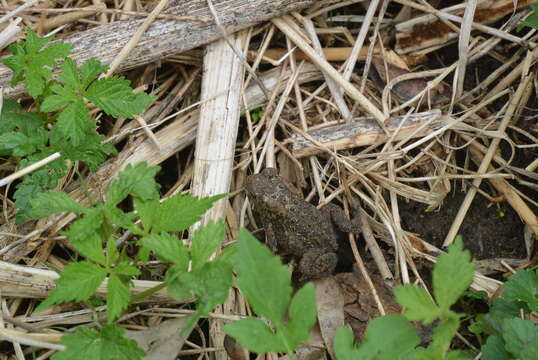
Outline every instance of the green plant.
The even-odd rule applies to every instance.
[[[199,319],[225,300],[232,281],[230,257],[234,248],[227,250],[213,261],[208,260],[219,246],[225,234],[224,222],[212,223],[198,229],[194,234],[190,250],[185,247],[182,240],[171,233],[183,231],[195,223],[222,195],[199,199],[190,195],[177,194],[161,202],[159,200],[158,184],[153,179],[159,167],[148,167],[144,162],[135,166],[129,165],[110,186],[106,194],[106,200],[91,207],[83,206],[64,193],[51,191],[39,194],[31,203],[30,218],[38,218],[61,212],[70,211],[81,216],[63,233],[76,251],[87,259],[69,263],[56,281],[56,287],[36,310],[40,311],[54,304],[72,301],[90,301],[101,283],[108,277],[106,302],[107,308],[107,324],[98,330],[81,328],[61,339],[68,349],[55,355],[53,359],[72,359],[78,356],[82,348],[90,359],[139,359],[144,354],[134,342],[123,338],[123,330],[114,323],[131,302],[148,295],[166,286],[171,296],[179,300],[196,298],[197,307],[187,326],[187,331]],[[131,296],[132,277],[140,274],[139,266],[147,261],[151,252],[163,261],[173,265],[168,271],[163,285],[149,290],[135,297]],[[140,248],[132,260],[124,251],[118,250],[116,240],[123,230],[128,230],[139,238],[131,242]],[[130,195],[135,210],[126,212],[119,207]],[[192,271],[187,271],[190,261],[192,265]],[[140,225],[134,221],[140,217]]]
[[[531,313],[538,311],[538,267],[533,269],[521,270],[509,277],[508,281],[503,286],[501,296],[492,300],[490,311],[486,314],[478,315],[470,330],[480,336],[486,335],[487,339],[482,346],[482,360],[502,360],[517,359],[528,360],[535,359],[538,352],[538,326],[529,319]]]
[[[292,296],[291,275],[287,267],[283,265],[279,257],[271,253],[269,249],[260,243],[249,233],[245,230],[241,230],[236,250],[235,263],[238,275],[236,283],[256,314],[268,320],[268,321],[253,317],[249,317],[227,325],[223,328],[224,332],[234,337],[242,346],[256,353],[263,353],[271,351],[287,353],[291,359],[295,359],[295,348],[310,337],[310,331],[316,320],[315,294],[313,283],[308,283]]]
[[[534,3],[535,4],[530,4],[529,6],[533,11],[526,19],[519,24],[521,26],[527,26],[532,27],[536,29],[538,29],[538,4]]]
[[[395,292],[398,303],[406,308],[404,315],[388,315],[376,318],[369,325],[366,332],[364,341],[360,344],[354,343],[351,331],[346,328],[339,328],[334,339],[336,353],[338,360],[366,359],[374,359],[378,360],[387,359],[469,359],[459,351],[449,351],[451,342],[459,327],[461,315],[451,311],[451,307],[471,284],[474,272],[474,267],[470,260],[470,255],[468,251],[464,251],[460,237],[449,248],[448,253],[439,256],[433,271],[433,289],[434,299],[422,288],[409,284],[396,287]],[[432,340],[427,348],[418,347],[420,340],[413,325],[410,321],[418,321],[426,325],[430,325],[437,320],[432,336]]]
[[[14,196],[17,210],[17,225],[29,220],[30,200],[43,191],[55,188],[62,177],[66,176],[69,164],[75,161],[80,161],[93,170],[110,155],[115,153],[114,146],[102,142],[106,139],[96,131],[96,122],[90,112],[90,106],[100,109],[110,116],[131,118],[143,111],[154,98],[144,93],[135,94],[130,86],[130,82],[122,77],[99,78],[108,68],[95,59],[86,60],[79,70],[75,62],[68,57],[72,47],[68,43],[60,42],[50,43],[52,37],[40,38],[29,28],[26,34],[26,40],[10,45],[12,55],[0,60],[13,71],[12,86],[23,82],[27,93],[32,99],[33,112],[25,112],[16,101],[8,100],[4,101],[0,118],[0,156],[8,156],[21,167],[25,167],[56,152],[60,152],[62,157],[27,176],[17,186]],[[55,69],[60,73],[54,77]]]

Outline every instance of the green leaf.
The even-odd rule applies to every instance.
[[[520,354],[529,346],[534,343],[538,342],[538,326],[531,321],[518,318],[514,318],[507,320],[505,320],[503,328],[503,335],[506,345],[506,350],[513,354],[516,358],[520,358]]]
[[[106,207],[106,205],[103,209],[105,215],[107,219],[110,223],[122,228],[127,229],[136,235],[142,235],[142,232],[138,226],[134,223],[137,216],[134,212],[130,212],[126,213],[118,208],[114,207]]]
[[[143,246],[154,252],[161,260],[178,265],[180,269],[186,270],[188,266],[189,258],[188,252],[181,239],[175,236],[165,233],[153,234],[144,237],[138,242]]]
[[[515,274],[511,275],[503,286],[502,296],[507,300],[518,301],[522,301],[526,303],[531,311],[538,311],[538,268],[533,270],[520,270]]]
[[[192,290],[198,299],[196,303],[196,313],[190,317],[185,326],[185,330],[191,329],[195,325],[199,318],[205,316],[217,306],[223,303],[227,298],[229,294],[229,290],[232,284],[232,269],[225,263],[218,260],[207,263],[198,271],[194,271],[188,274],[193,276],[182,276],[182,283]]]
[[[117,118],[120,117],[131,118],[141,113],[155,98],[144,93],[135,94],[130,86],[130,82],[124,78],[115,76],[109,78],[97,80],[91,84],[85,93],[85,96],[99,108],[105,111],[107,114]]]
[[[441,356],[446,353],[450,346],[451,342],[457,331],[459,327],[459,319],[455,318],[449,318],[441,321],[433,330],[431,348],[436,350],[438,355]]]
[[[34,99],[43,94],[46,82],[52,77],[52,71],[49,69],[55,66],[55,59],[62,58],[68,55],[72,47],[68,44],[62,42],[58,42],[42,49],[53,37],[39,38],[29,27],[26,36],[26,40],[10,45],[9,49],[12,51],[13,55],[1,60],[3,63],[13,71],[12,85],[16,85],[22,80],[24,80],[27,91]]]
[[[195,298],[195,289],[191,289],[187,284],[197,280],[186,279],[189,277],[193,277],[192,273],[186,272],[186,269],[181,269],[176,266],[172,266],[174,267],[169,268],[165,276],[165,281],[167,284],[167,291],[170,296],[178,301],[184,301],[190,299]]]
[[[344,326],[340,326],[336,331],[334,338],[334,349],[337,360],[353,360],[358,359],[359,353],[358,346],[355,342],[353,332],[348,328]]]
[[[59,77],[59,81],[60,81],[67,87],[72,89],[81,90],[82,87],[80,81],[77,68],[76,62],[70,58],[63,59],[61,66],[61,72]]]
[[[102,239],[99,233],[99,230],[103,222],[103,215],[101,210],[97,208],[87,209],[85,216],[72,223],[67,231],[62,232],[62,235],[65,235],[77,251],[89,259],[94,261],[102,265],[106,265],[106,262],[102,246]]]
[[[528,26],[537,29],[538,27],[538,5],[536,4],[531,4],[529,5],[533,11],[525,20],[520,23],[522,25]]]
[[[128,285],[126,284],[113,272],[110,276],[108,281],[107,290],[107,317],[108,323],[111,323],[120,316],[129,304],[131,297]]]
[[[286,332],[286,336],[289,346],[293,349],[297,347],[300,343],[307,341],[310,337],[310,331],[316,322],[317,318],[314,284],[308,283],[295,293],[291,302],[289,312],[290,318]]]
[[[17,150],[24,146],[28,141],[28,137],[23,134],[16,132],[10,132],[8,133],[0,134],[0,154],[3,154],[17,156],[23,156],[27,154],[26,152],[17,152]]]
[[[425,290],[414,285],[406,284],[406,285],[394,287],[394,293],[399,304],[407,309],[406,310],[404,315],[410,320],[424,322],[426,325],[431,323],[441,315],[440,310],[436,304],[433,301]]]
[[[142,200],[137,197],[134,201],[134,207],[138,214],[142,223],[145,233],[149,233],[153,225],[154,220],[157,215],[158,209],[160,205],[160,202],[158,198],[147,200]]]
[[[286,346],[278,336],[260,319],[250,317],[226,325],[222,330],[225,333],[233,337],[244,347],[253,352],[260,353],[265,353],[270,351],[285,352],[286,350]]]
[[[49,293],[49,297],[36,308],[36,311],[41,311],[54,304],[59,303],[73,301],[79,301],[86,300],[92,296],[105,278],[107,274],[106,270],[96,265],[85,262],[73,262],[66,266],[58,278],[55,282],[57,286]]]
[[[77,101],[72,102],[60,112],[56,126],[61,133],[75,146],[79,145],[83,142],[84,138],[94,125],[93,121],[90,121],[90,116],[89,111],[85,103],[81,99],[75,100]]]
[[[88,209],[81,205],[64,192],[49,191],[38,195],[31,201],[31,206],[30,217],[33,219],[38,219],[52,214],[64,212],[73,212],[78,214],[83,213]]]
[[[113,273],[116,274],[128,276],[133,276],[140,275],[140,270],[137,268],[127,263],[120,263],[114,268]]]
[[[107,198],[106,205],[113,208],[130,194],[143,200],[155,199],[159,197],[158,189],[159,185],[154,181],[155,174],[161,169],[156,166],[148,167],[146,163],[142,162],[133,166],[129,163],[124,170],[119,174],[117,179],[111,184],[107,193]]]
[[[71,99],[64,97],[66,96],[53,94],[46,97],[41,105],[40,110],[44,112],[52,112],[60,109],[65,106],[69,103]]]
[[[513,359],[507,351],[506,351],[504,342],[500,336],[493,335],[488,337],[485,344],[481,347],[482,355],[481,360],[508,360]]]
[[[376,318],[371,321],[368,326],[364,337],[364,341],[359,348],[358,358],[374,358],[377,360],[390,360],[397,359],[412,351],[420,342],[419,338],[414,327],[404,316],[391,314]]]
[[[439,256],[433,271],[433,291],[441,312],[446,312],[455,303],[465,290],[469,287],[472,282],[474,274],[474,266],[471,262],[470,252],[463,249],[463,240],[458,236],[453,244],[449,246],[448,253]]]
[[[82,79],[82,85],[85,90],[90,83],[96,79],[101,73],[106,73],[108,66],[104,65],[96,59],[92,58],[85,61],[81,69]]]
[[[224,194],[199,199],[191,195],[176,194],[170,197],[161,203],[157,215],[154,219],[153,226],[153,231],[158,232],[164,231],[169,232],[175,232],[184,230],[198,221],[205,212],[212,207],[213,203],[227,195]]]
[[[74,333],[62,336],[62,343],[68,349],[56,353],[52,356],[52,360],[75,360],[80,359],[82,353],[85,360],[138,360],[145,356],[145,352],[137,346],[136,341],[125,338],[125,330],[114,324],[110,324],[102,328],[99,332],[94,329],[83,327],[78,327]]]
[[[273,255],[270,250],[263,245],[246,230],[241,229],[237,246],[236,261],[236,268],[238,275],[237,284],[249,302],[254,311],[259,315],[266,317],[272,321],[275,325],[280,323],[284,320],[284,316],[289,304],[292,290],[290,273],[285,265],[283,265],[279,257]],[[271,301],[268,301],[268,296],[270,296]]]
[[[225,235],[225,225],[223,221],[220,221],[216,223],[211,222],[196,230],[192,238],[191,254],[193,270],[200,268],[208,261],[210,256],[217,250]]]

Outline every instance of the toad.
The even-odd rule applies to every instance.
[[[336,266],[338,258],[336,253],[338,249],[337,234],[334,227],[343,232],[360,232],[358,225],[346,218],[341,208],[333,204],[327,205],[320,210],[304,200],[290,189],[275,168],[266,168],[260,173],[249,176],[246,181],[246,187],[249,198],[265,230],[267,244],[272,251],[298,260],[298,270],[301,274],[301,280],[307,280],[321,278],[332,274]]]

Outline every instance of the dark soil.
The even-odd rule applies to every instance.
[[[483,196],[477,194],[464,220],[459,233],[463,238],[465,246],[472,254],[474,259],[501,258],[526,258],[523,233],[524,225],[513,209],[505,202],[492,204]],[[458,211],[466,194],[458,189],[446,197],[442,205],[438,211],[430,212],[425,212],[426,206],[415,202],[400,202],[399,205],[404,229],[419,234],[422,239],[440,248]]]

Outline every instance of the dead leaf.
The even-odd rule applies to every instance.
[[[405,74],[413,73],[407,68],[407,64],[397,55],[391,51],[387,51],[387,55],[385,59],[377,56],[373,56],[372,63],[380,81],[377,85],[384,88],[391,80]],[[391,88],[391,93],[403,101],[407,101],[411,99],[426,88],[429,82],[422,78],[416,78],[398,82]],[[447,102],[450,98],[450,90],[447,85],[439,84],[428,92],[432,104]]]
[[[138,345],[147,352],[147,353],[143,360],[172,360],[177,358],[177,354],[181,349],[187,337],[180,336],[180,332],[184,327],[188,317],[186,316],[176,319],[166,320],[158,325],[142,331],[127,331],[127,337],[136,341],[137,341]],[[188,337],[190,333],[185,335]]]
[[[318,314],[318,318],[321,334],[329,352],[332,358],[336,359],[334,355],[333,342],[334,335],[338,327],[344,325],[344,297],[341,289],[333,276],[315,281],[316,297],[316,301]]]

